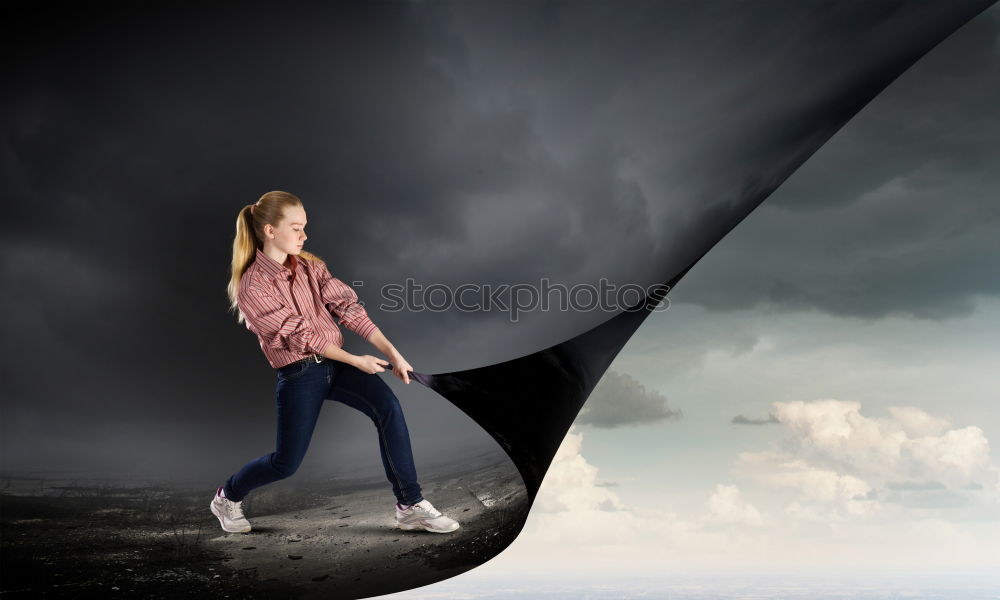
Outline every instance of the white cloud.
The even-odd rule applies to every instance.
[[[914,462],[930,477],[949,483],[953,487],[966,487],[972,484],[978,484],[996,488],[998,479],[998,471],[991,461],[989,444],[982,429],[973,425],[959,429],[954,429],[937,436],[926,436],[908,440],[905,448],[912,457]]]
[[[900,448],[907,435],[901,429],[881,426],[880,422],[860,416],[860,403],[834,400],[819,400],[812,402],[802,402],[774,403],[776,417],[791,430],[801,444],[801,451],[809,455],[830,458],[837,462],[845,462],[869,470],[880,468],[895,470],[901,455]]]
[[[774,413],[792,435],[786,449],[739,453],[736,466],[742,474],[766,486],[794,490],[797,494],[785,510],[791,515],[817,519],[838,515],[870,515],[883,512],[885,500],[927,506],[928,492],[944,501],[939,508],[978,504],[985,511],[996,511],[1000,488],[1000,470],[992,463],[989,444],[982,429],[974,426],[956,428],[947,420],[913,407],[892,407],[886,418],[872,418],[861,414],[859,402],[825,399],[811,402],[774,402]],[[967,501],[956,501],[964,495]]]
[[[765,525],[765,519],[758,509],[748,502],[744,500],[738,486],[732,485],[718,484],[708,500],[708,514],[705,520],[709,522],[714,522],[729,525],[746,525],[758,527]]]
[[[909,437],[920,437],[941,435],[953,426],[948,419],[931,416],[925,411],[915,407],[897,406],[890,406],[888,410],[893,419]]]
[[[856,515],[868,514],[876,510],[876,506],[866,500],[872,488],[865,481],[854,476],[812,466],[805,461],[789,453],[777,451],[740,452],[735,463],[742,473],[772,488],[792,490],[797,493],[796,500],[786,508],[789,514],[811,519],[822,518],[811,510],[804,510],[802,504],[823,505],[828,512]]]
[[[583,433],[574,433],[575,425],[570,430],[562,442],[547,472],[532,509],[533,511],[549,513],[572,511],[579,512],[598,510],[620,510],[624,508],[618,497],[606,487],[597,485],[598,468],[588,463],[581,454]]]

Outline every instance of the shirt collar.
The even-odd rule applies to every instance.
[[[292,267],[286,267],[266,255],[261,248],[256,248],[256,262],[263,273],[270,277],[277,279],[289,279],[293,274],[297,265],[297,257],[294,255],[288,255]]]

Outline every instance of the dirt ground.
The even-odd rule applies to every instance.
[[[136,486],[122,482],[55,482],[35,477],[28,485],[9,476],[0,481],[0,588],[3,598],[115,598],[179,598],[212,594],[215,598],[366,598],[426,585],[457,575],[489,560],[512,542],[527,519],[528,499],[520,478],[506,456],[494,454],[461,471],[428,471],[420,476],[424,494],[438,509],[460,522],[461,528],[447,535],[394,529],[393,497],[384,478],[298,481],[294,476],[254,491],[244,500],[244,512],[254,528],[249,534],[232,534],[222,531],[209,506],[214,490],[173,484]]]

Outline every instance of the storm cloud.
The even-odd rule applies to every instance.
[[[606,428],[653,423],[667,419],[679,419],[683,416],[681,411],[672,409],[667,406],[667,398],[655,390],[648,389],[629,374],[608,370],[602,378],[587,401],[576,420],[578,424]]]

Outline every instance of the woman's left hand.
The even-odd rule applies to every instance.
[[[408,373],[413,370],[411,365],[399,354],[391,359],[391,363],[393,368],[393,373],[403,381],[404,383],[409,384],[410,380]]]

